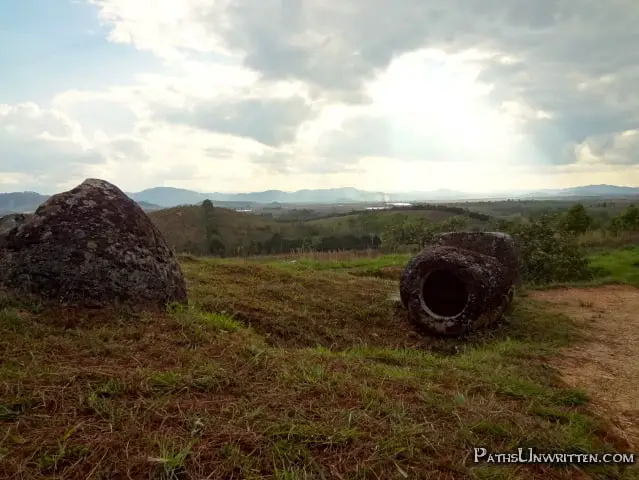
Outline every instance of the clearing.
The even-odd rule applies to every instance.
[[[535,292],[533,297],[550,303],[559,311],[570,316],[579,326],[583,341],[562,349],[561,355],[553,363],[560,369],[562,378],[568,385],[587,391],[592,400],[593,407],[602,417],[607,418],[615,425],[617,432],[629,442],[635,451],[639,451],[639,362],[636,352],[639,341],[639,289],[631,286],[610,285],[590,288],[565,288]]]

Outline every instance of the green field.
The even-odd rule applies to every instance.
[[[338,216],[308,221],[307,224],[328,232],[344,234],[351,233],[358,228],[366,228],[367,224],[369,229],[374,233],[378,234],[382,232],[385,226],[400,219],[425,219],[435,222],[440,222],[456,216],[454,213],[443,211],[423,209],[425,210],[411,210],[389,211],[365,212],[355,213],[344,216]],[[480,225],[485,224],[485,222],[470,219],[469,225]]]
[[[599,270],[599,276],[602,280],[607,281],[616,282],[639,286],[639,246],[635,245],[613,250],[606,250],[596,253],[591,256],[591,265]]]
[[[394,254],[379,254],[372,252],[331,252],[325,253],[309,252],[282,256],[270,256],[251,258],[214,260],[218,263],[235,264],[266,264],[289,270],[331,271],[347,273],[359,276],[367,276],[398,279],[401,271],[413,254],[406,253]],[[619,283],[639,286],[639,246],[626,246],[614,249],[599,249],[589,255],[589,262],[594,271],[594,278],[590,281],[573,282],[578,286],[592,284]]]

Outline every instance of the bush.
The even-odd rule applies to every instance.
[[[630,232],[639,231],[639,209],[636,205],[631,205],[623,211],[620,215],[612,219],[610,230],[617,235],[623,232]]]
[[[554,218],[550,216],[542,216],[525,223],[511,226],[511,233],[517,243],[521,260],[521,270],[523,282],[538,284],[584,280],[592,279],[593,274],[588,265],[588,258],[578,244],[575,235],[563,229],[559,228]]]
[[[593,220],[586,210],[583,204],[578,203],[574,205],[567,211],[562,220],[562,226],[567,232],[575,234],[584,234],[592,226]]]
[[[384,249],[392,251],[396,251],[401,248],[409,246],[414,250],[422,249],[427,245],[433,242],[435,236],[441,233],[460,231],[466,228],[468,224],[467,218],[460,216],[455,216],[441,222],[436,223],[424,218],[401,218],[396,222],[388,226],[383,232],[381,238],[381,243]]]

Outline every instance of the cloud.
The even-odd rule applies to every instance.
[[[624,171],[630,180],[639,184],[636,132],[639,128],[639,50],[632,48],[639,37],[639,6],[629,0],[604,3],[587,0],[498,1],[494,0],[431,1],[407,0],[390,6],[387,1],[269,0],[186,0],[156,3],[151,10],[128,0],[88,0],[96,9],[111,42],[152,53],[164,63],[164,74],[139,72],[130,82],[91,91],[71,90],[59,93],[50,104],[27,107],[43,113],[27,115],[24,105],[21,125],[13,114],[9,131],[0,124],[4,150],[12,148],[12,172],[46,171],[54,157],[62,165],[85,165],[130,183],[130,188],[150,186],[150,182],[175,182],[216,191],[216,181],[260,189],[374,184],[408,184],[407,173],[393,171],[403,168],[428,176],[440,187],[449,172],[448,187],[472,186],[480,172],[486,172],[483,185],[524,182],[538,172],[538,179],[578,172],[597,178],[595,171]]]
[[[43,109],[32,103],[23,103],[14,105],[0,104],[0,172],[6,175],[27,173],[35,178],[36,183],[49,182],[57,183],[72,176],[77,176],[97,165],[101,164],[106,160],[90,144],[83,135],[81,127],[61,112],[51,109]]]
[[[163,108],[157,114],[157,118],[172,123],[187,125],[209,131],[249,138],[266,145],[276,147],[294,140],[300,124],[310,118],[312,111],[312,106],[301,96],[271,99],[259,98],[242,98],[227,100],[215,100],[198,102],[188,108]]]
[[[547,112],[548,118],[531,120],[525,130],[538,155],[547,163],[565,164],[576,160],[571,147],[594,135],[614,133],[638,127],[639,94],[634,87],[639,79],[639,50],[630,48],[639,35],[639,7],[630,1],[613,2],[541,0],[537,2],[518,0],[512,2],[467,0],[453,4],[443,0],[428,2],[408,0],[390,8],[383,0],[330,2],[326,0],[292,0],[182,1],[178,20],[172,23],[150,18],[141,21],[124,0],[104,0],[99,2],[115,32],[128,32],[125,39],[144,49],[156,42],[149,37],[151,23],[159,26],[163,39],[156,44],[168,45],[185,56],[194,51],[234,52],[241,57],[245,66],[261,74],[268,81],[295,80],[307,83],[313,94],[340,102],[360,103],[366,99],[365,86],[403,54],[424,48],[435,49],[451,54],[479,52],[467,62],[478,67],[477,81],[493,87],[487,99],[495,110],[506,102],[515,102],[532,110]],[[378,141],[381,155],[387,147],[385,141]],[[193,31],[192,37],[185,34],[187,23]],[[195,46],[193,34],[202,41]]]
[[[639,150],[639,129],[634,129],[611,135],[597,135],[589,138],[584,142],[575,147],[575,155],[577,159],[577,163],[583,165],[600,165],[621,166],[634,165],[638,164],[636,157]]]

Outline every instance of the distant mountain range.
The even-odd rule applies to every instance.
[[[639,195],[639,187],[629,187],[601,184],[603,185],[592,185],[568,188],[560,189],[550,189],[524,193],[518,198],[531,197],[609,197],[632,196]]]
[[[47,195],[43,195],[35,192],[12,192],[10,193],[0,193],[0,216],[12,213],[32,213],[51,196]],[[157,210],[163,208],[163,207],[143,201],[137,201],[141,208],[147,212]]]
[[[364,191],[353,188],[302,190],[287,192],[279,190],[270,190],[262,192],[242,193],[201,193],[190,190],[167,187],[156,187],[128,195],[138,201],[144,201],[166,207],[184,204],[197,204],[206,199],[216,202],[239,202],[263,204],[276,202],[281,203],[302,204],[306,203],[310,204],[372,202],[449,201],[479,199],[528,198],[577,197],[614,197],[639,195],[639,187],[625,187],[610,185],[590,185],[586,186],[561,189],[504,193],[489,193],[481,194],[442,189],[436,191],[392,193]]]
[[[426,192],[387,193],[360,190],[355,188],[309,189],[287,192],[279,190],[245,193],[202,193],[190,190],[170,187],[155,187],[135,193],[128,193],[144,210],[149,211],[180,205],[197,204],[207,199],[230,208],[253,204],[285,203],[292,204],[321,204],[375,202],[413,202],[418,201],[449,202],[469,200],[534,199],[604,197],[608,198],[634,196],[639,196],[639,187],[629,187],[610,185],[590,185],[570,188],[500,193],[489,193],[479,194],[443,189]],[[32,212],[50,196],[33,192],[14,192],[12,193],[0,193],[0,214]]]
[[[625,187],[610,185],[591,185],[562,189],[501,193],[489,193],[481,194],[442,189],[436,191],[392,193],[364,191],[353,188],[302,190],[287,192],[279,190],[270,190],[262,192],[242,193],[201,193],[190,190],[167,187],[156,187],[136,193],[129,194],[133,199],[167,207],[185,204],[196,204],[208,199],[214,202],[229,202],[265,204],[269,203],[310,204],[372,202],[448,201],[479,199],[535,198],[572,197],[615,197],[639,195],[639,187]]]
[[[350,188],[303,190],[292,192],[287,192],[279,190],[269,190],[261,192],[241,193],[201,193],[190,190],[180,189],[169,187],[156,187],[136,193],[128,194],[137,201],[145,201],[166,207],[184,204],[196,204],[208,199],[215,202],[237,202],[263,204],[274,203],[292,203],[299,204],[303,203],[318,204],[348,202],[384,202],[384,194],[380,192],[371,192]]]

